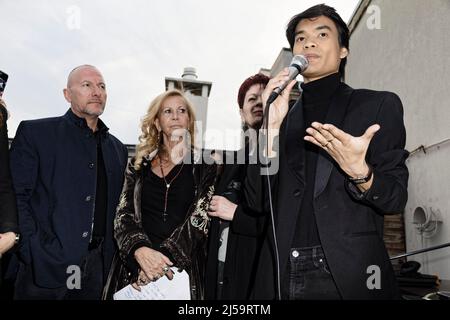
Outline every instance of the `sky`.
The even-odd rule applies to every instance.
[[[10,75],[3,97],[11,114],[8,124],[10,137],[14,136],[20,121],[24,120],[58,116],[64,114],[69,107],[63,96],[68,73],[76,66],[84,64],[94,65],[102,72],[107,86],[108,98],[105,112],[101,117],[113,134],[126,144],[138,143],[140,121],[152,99],[165,90],[165,77],[181,77],[184,67],[193,67],[197,69],[198,80],[213,82],[208,104],[208,117],[205,138],[206,147],[215,148],[237,149],[239,145],[240,118],[236,99],[239,86],[247,77],[256,73],[262,68],[270,68],[283,47],[289,46],[284,34],[286,26],[291,17],[313,5],[323,3],[335,7],[344,20],[348,21],[360,0],[311,1],[275,0],[166,0],[162,1],[136,0],[93,0],[89,1],[63,0],[0,0],[0,69]],[[213,133],[222,132],[222,136]]]

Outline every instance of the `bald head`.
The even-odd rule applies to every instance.
[[[85,65],[81,65],[76,67],[72,69],[68,76],[67,81],[67,88],[69,88],[74,84],[72,83],[78,82],[80,75],[84,73],[86,71],[96,73],[101,77],[103,78],[100,71],[94,66],[86,64]]]
[[[103,77],[99,70],[95,67],[90,65],[82,65],[73,69],[70,73],[67,80],[67,88],[64,89],[64,95],[66,99],[71,105],[72,111],[78,116],[83,118],[87,117],[96,118],[103,113],[105,106],[107,97],[106,88]]]

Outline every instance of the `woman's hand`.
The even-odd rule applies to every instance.
[[[147,284],[152,281],[156,281],[161,277],[165,275],[171,280],[173,277],[173,273],[170,268],[173,264],[167,257],[160,252],[150,248],[146,247],[142,247],[135,250],[134,256],[139,265],[141,270],[139,274],[138,281],[132,285],[136,290],[140,291],[139,287]]]
[[[228,221],[232,221],[237,207],[238,206],[224,197],[215,195],[216,196],[213,196],[209,206],[209,211],[208,213],[210,216],[217,217],[224,220]]]
[[[0,234],[0,256],[5,253],[13,247],[15,242],[16,236],[14,232],[6,232],[8,233],[4,233]]]

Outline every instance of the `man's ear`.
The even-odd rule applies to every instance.
[[[66,87],[64,90],[63,88],[63,93],[65,98],[67,102],[71,103],[71,98],[69,90]]]
[[[349,53],[348,49],[344,47],[343,46],[340,50],[340,58],[343,59],[347,57]]]

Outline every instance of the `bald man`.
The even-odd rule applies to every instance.
[[[123,181],[123,175],[127,160],[127,149],[119,140],[109,133],[109,129],[99,118],[104,111],[107,99],[106,86],[102,75],[98,69],[89,65],[82,65],[72,70],[68,76],[67,85],[63,92],[65,97],[71,108],[61,117],[24,121],[20,123],[11,148],[11,168],[13,183],[17,198],[21,243],[18,255],[18,270],[14,295],[15,299],[41,299],[56,300],[71,299],[84,300],[100,299],[102,291],[115,249],[112,232],[115,209],[118,203]]]

